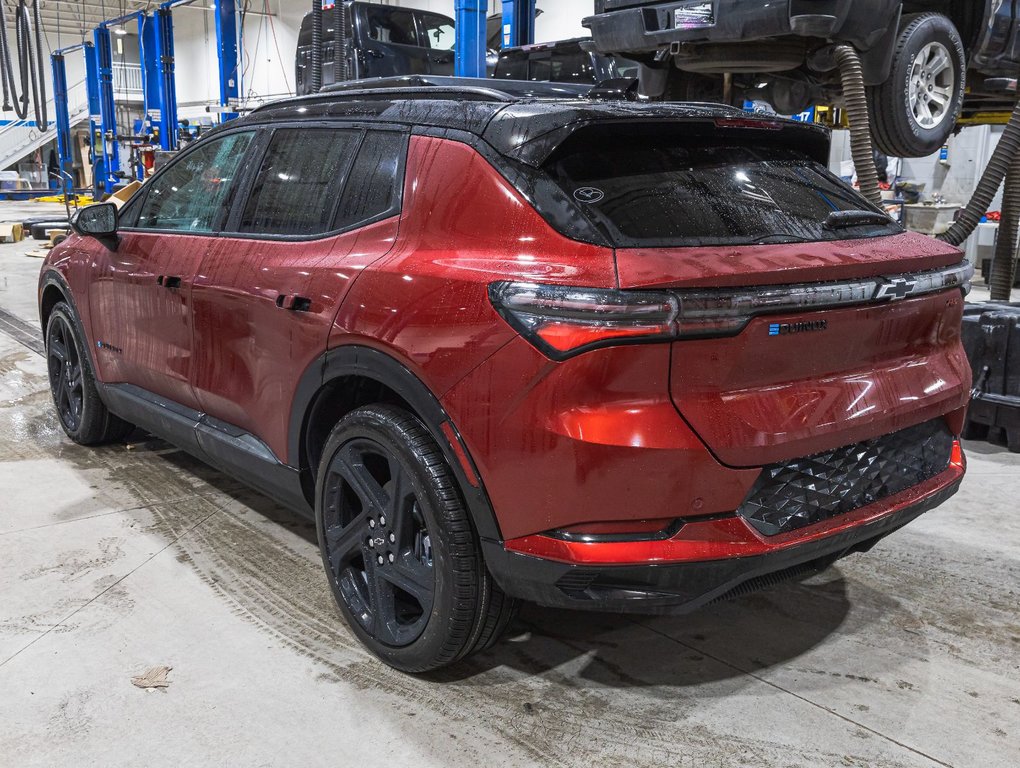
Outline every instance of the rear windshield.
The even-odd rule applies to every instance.
[[[552,158],[546,168],[563,190],[576,201],[581,211],[619,246],[669,246],[822,241],[893,234],[901,231],[897,225],[868,223],[836,229],[823,226],[832,211],[875,210],[865,199],[820,164],[787,147],[753,146],[750,142],[721,140],[709,137],[686,140],[656,138],[628,143],[618,136],[613,141],[576,141]]]

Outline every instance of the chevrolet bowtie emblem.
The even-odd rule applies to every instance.
[[[874,295],[874,300],[895,300],[902,299],[908,296],[917,284],[916,279],[897,277],[895,278],[887,278],[885,283],[879,285]]]

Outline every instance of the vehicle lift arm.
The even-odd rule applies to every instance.
[[[93,39],[57,50],[51,53],[61,185],[66,192],[71,185],[70,171],[73,161],[65,56],[72,51],[82,50],[85,56],[90,122],[90,139],[95,167],[94,186],[96,196],[110,192],[119,180],[120,165],[113,86],[111,28],[137,17],[142,63],[143,90],[150,120],[159,126],[161,148],[168,151],[178,149],[177,127],[178,123],[174,65],[172,8],[195,0],[169,0],[162,3],[151,16],[136,12],[101,22],[93,33]],[[241,90],[238,66],[239,32],[237,20],[237,0],[220,0],[216,4],[216,30],[220,80],[219,97],[222,121],[237,117],[237,113],[223,109],[238,98]]]

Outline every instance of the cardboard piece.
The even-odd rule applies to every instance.
[[[22,223],[5,223],[0,225],[0,242],[7,243],[13,243],[21,241],[24,235]]]
[[[118,209],[124,205],[138,189],[142,186],[142,182],[135,180],[125,186],[112,194],[107,198],[106,202],[110,202],[116,205]]]

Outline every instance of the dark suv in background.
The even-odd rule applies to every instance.
[[[961,114],[969,118],[985,111],[1011,111],[1016,95],[1003,78],[1016,78],[1019,61],[1017,3],[1013,0],[939,0],[928,2],[902,2],[898,0],[786,0],[777,3],[760,0],[595,0],[595,15],[584,20],[600,53],[627,55],[642,62],[642,91],[652,98],[707,100],[739,104],[745,99],[766,99],[782,114],[797,114],[813,103],[840,103],[841,85],[831,45],[847,42],[861,53],[875,142],[887,155],[908,157],[929,155],[943,146]]]
[[[423,10],[396,7],[366,2],[348,2],[348,71],[352,80],[357,79],[419,74],[452,75],[454,71],[455,24],[453,18]],[[312,30],[312,13],[304,15],[299,33],[296,55],[296,94],[301,95],[311,92]],[[334,83],[335,35],[333,13],[326,10],[323,14],[323,53],[322,82],[324,86]]]
[[[593,85],[618,78],[637,78],[639,65],[624,58],[601,54],[595,51],[590,38],[577,38],[561,41],[508,48],[499,52],[493,75],[497,79],[584,83]]]

